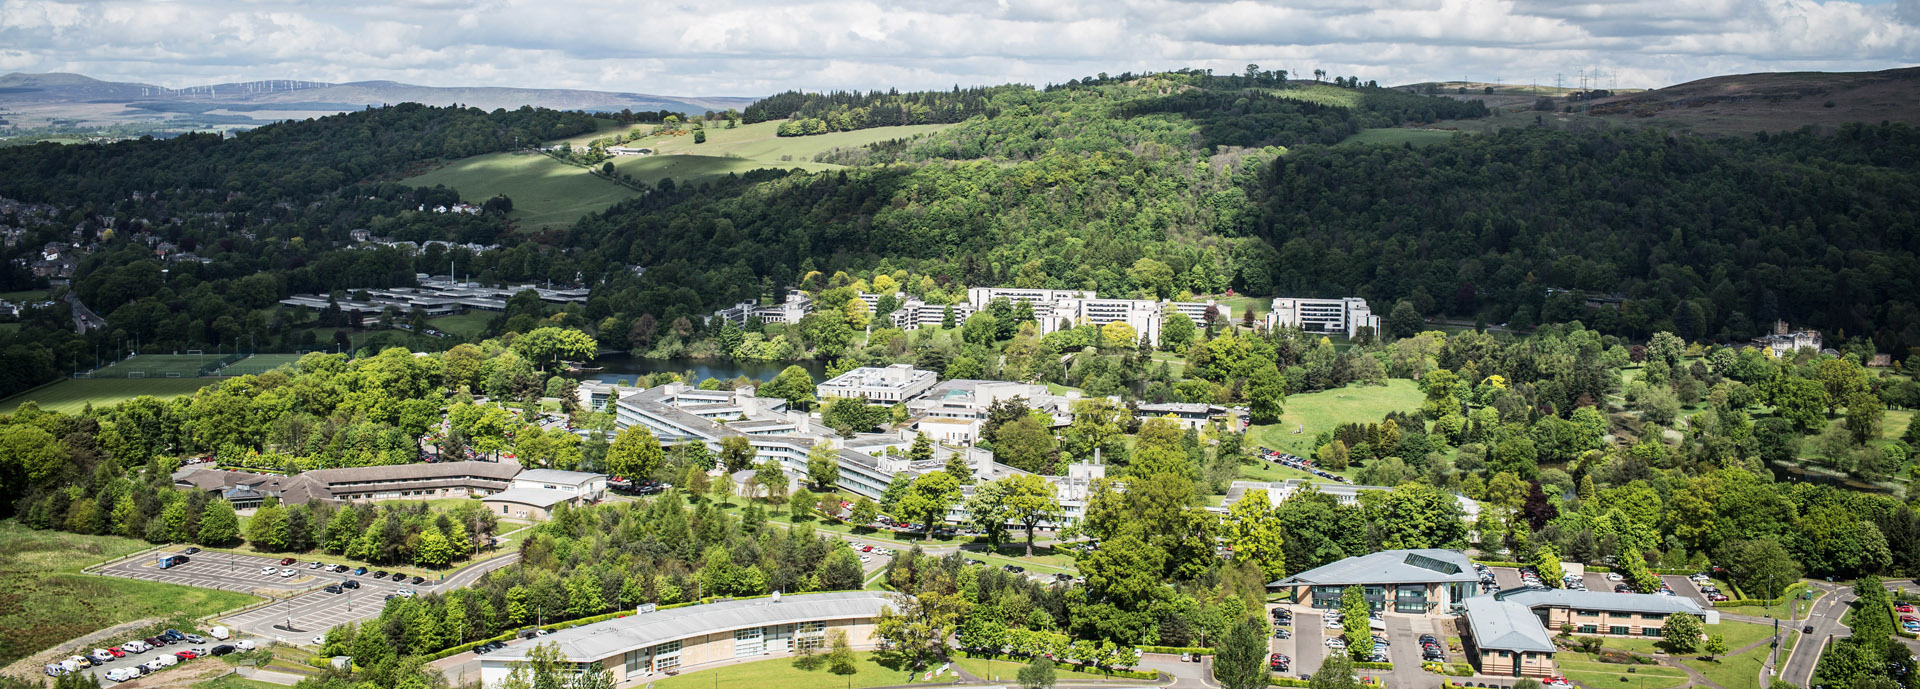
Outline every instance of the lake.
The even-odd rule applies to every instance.
[[[760,381],[770,380],[789,366],[796,365],[809,372],[817,382],[824,379],[825,364],[815,361],[785,362],[757,361],[738,361],[726,359],[696,359],[686,358],[664,359],[636,357],[628,355],[608,355],[595,358],[590,365],[602,367],[602,371],[585,375],[589,379],[603,381],[631,381],[638,376],[664,372],[681,373],[692,371],[696,380],[708,378],[732,379],[741,376]]]

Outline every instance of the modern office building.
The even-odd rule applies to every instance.
[[[1137,418],[1142,420],[1160,418],[1172,419],[1183,428],[1204,428],[1214,416],[1225,413],[1225,408],[1201,403],[1143,403],[1136,406]]]
[[[842,397],[864,399],[871,403],[887,405],[909,401],[935,385],[939,376],[934,372],[915,369],[911,364],[894,364],[883,368],[861,367],[845,372],[816,386],[816,395],[822,399]]]
[[[1362,586],[1367,600],[1374,610],[1410,613],[1444,612],[1477,594],[1479,578],[1467,556],[1459,551],[1440,549],[1389,550],[1348,558],[1296,574],[1268,585],[1291,589],[1295,602],[1305,602],[1317,609],[1337,609],[1347,587]]]
[[[1464,607],[1469,634],[1463,638],[1467,656],[1483,674],[1520,677],[1553,675],[1555,648],[1550,638],[1553,632],[1571,624],[1576,634],[1622,636],[1659,637],[1667,621],[1677,615],[1694,615],[1707,625],[1720,622],[1718,611],[1704,608],[1692,600],[1674,596],[1535,588],[1526,588],[1466,599]]]
[[[481,682],[487,688],[501,687],[516,665],[527,662],[530,651],[538,645],[554,645],[565,665],[576,672],[607,671],[616,686],[630,686],[728,662],[788,655],[801,649],[826,652],[833,632],[842,632],[855,650],[875,648],[874,622],[891,604],[887,595],[875,591],[789,595],[710,603],[642,613],[558,631],[534,641],[511,646],[481,657]]]
[[[1379,332],[1379,317],[1372,314],[1365,299],[1357,297],[1330,299],[1283,298],[1272,300],[1272,309],[1266,317],[1266,324],[1269,329],[1285,326],[1316,332],[1338,332],[1353,338],[1361,327],[1370,327],[1375,334]]]
[[[1486,596],[1467,599],[1464,603],[1468,634],[1462,638],[1466,656],[1481,674],[1517,677],[1542,677],[1554,674],[1554,657],[1556,650],[1548,633],[1531,611],[1523,605]]]

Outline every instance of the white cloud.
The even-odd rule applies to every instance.
[[[1657,86],[1730,72],[1808,69],[1873,70],[1920,63],[1920,0],[1376,0],[1363,6],[1349,0],[871,0],[726,0],[635,3],[618,0],[257,0],[0,0],[0,68],[21,71],[74,71],[101,78],[179,86],[267,78],[341,81],[387,79],[423,84],[585,88],[687,95],[754,95],[789,88],[944,88],[955,84],[1048,83],[1103,72],[1196,67],[1238,72],[1248,62],[1305,73],[1318,69],[1391,83],[1462,77],[1520,83],[1591,69],[1609,73],[1618,84]]]

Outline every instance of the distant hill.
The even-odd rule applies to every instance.
[[[563,110],[616,111],[624,110],[693,113],[744,107],[757,99],[745,97],[666,96],[640,93],[583,90],[488,87],[429,87],[386,81],[340,83],[276,80],[218,84],[172,89],[151,84],[104,81],[72,73],[11,73],[0,77],[0,113],[12,126],[24,129],[52,126],[89,127],[123,126],[188,129],[210,127],[243,128],[285,119],[300,119],[382,105],[412,102],[434,105],[462,104],[489,110],[527,105]]]
[[[1630,118],[1683,127],[1702,133],[1745,133],[1795,130],[1807,125],[1831,127],[1850,122],[1878,123],[1882,121],[1920,122],[1920,66],[1874,72],[1786,72],[1719,76],[1637,93],[1623,94],[1592,101],[1590,115],[1612,118]]]

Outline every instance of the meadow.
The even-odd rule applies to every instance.
[[[197,617],[245,605],[257,599],[250,595],[155,582],[79,574],[81,567],[147,549],[151,544],[135,539],[34,530],[13,520],[0,521],[0,541],[9,544],[0,554],[0,634],[0,665],[105,627],[147,617],[183,615]]]
[[[882,141],[907,138],[934,133],[951,125],[941,124],[882,127],[798,137],[778,137],[777,130],[782,121],[768,121],[734,128],[710,127],[706,129],[707,139],[705,143],[695,144],[691,134],[645,138],[625,145],[651,148],[663,155],[684,154],[739,157],[764,162],[811,161],[815,155],[834,148],[859,147]]]
[[[587,169],[566,164],[541,153],[528,151],[510,151],[470,157],[450,162],[439,168],[401,181],[410,186],[444,186],[458,191],[466,201],[478,203],[497,195],[505,195],[514,201],[512,216],[524,228],[536,230],[564,226],[587,214],[600,211],[639,192],[590,173]]]
[[[66,379],[0,400],[0,413],[10,413],[24,402],[33,401],[45,410],[74,414],[80,413],[89,403],[96,408],[114,404],[144,395],[165,399],[191,395],[202,387],[217,382],[219,378],[175,378],[109,379]]]
[[[1280,424],[1253,426],[1249,431],[1249,442],[1254,445],[1288,452],[1300,456],[1310,456],[1315,448],[1311,447],[1316,434],[1331,430],[1343,423],[1378,423],[1389,411],[1411,411],[1417,409],[1424,398],[1415,381],[1404,379],[1390,379],[1386,386],[1354,386],[1286,397]]]
[[[1409,144],[1423,146],[1447,142],[1460,132],[1452,130],[1393,127],[1365,129],[1341,141],[1340,145],[1352,144],[1395,145]]]
[[[916,675],[902,664],[888,659],[884,665],[873,652],[856,652],[855,674],[847,675],[832,674],[824,667],[810,671],[797,669],[788,658],[757,661],[725,666],[668,677],[647,683],[655,689],[703,689],[720,686],[735,687],[780,687],[784,689],[835,689],[905,685],[915,681]]]

